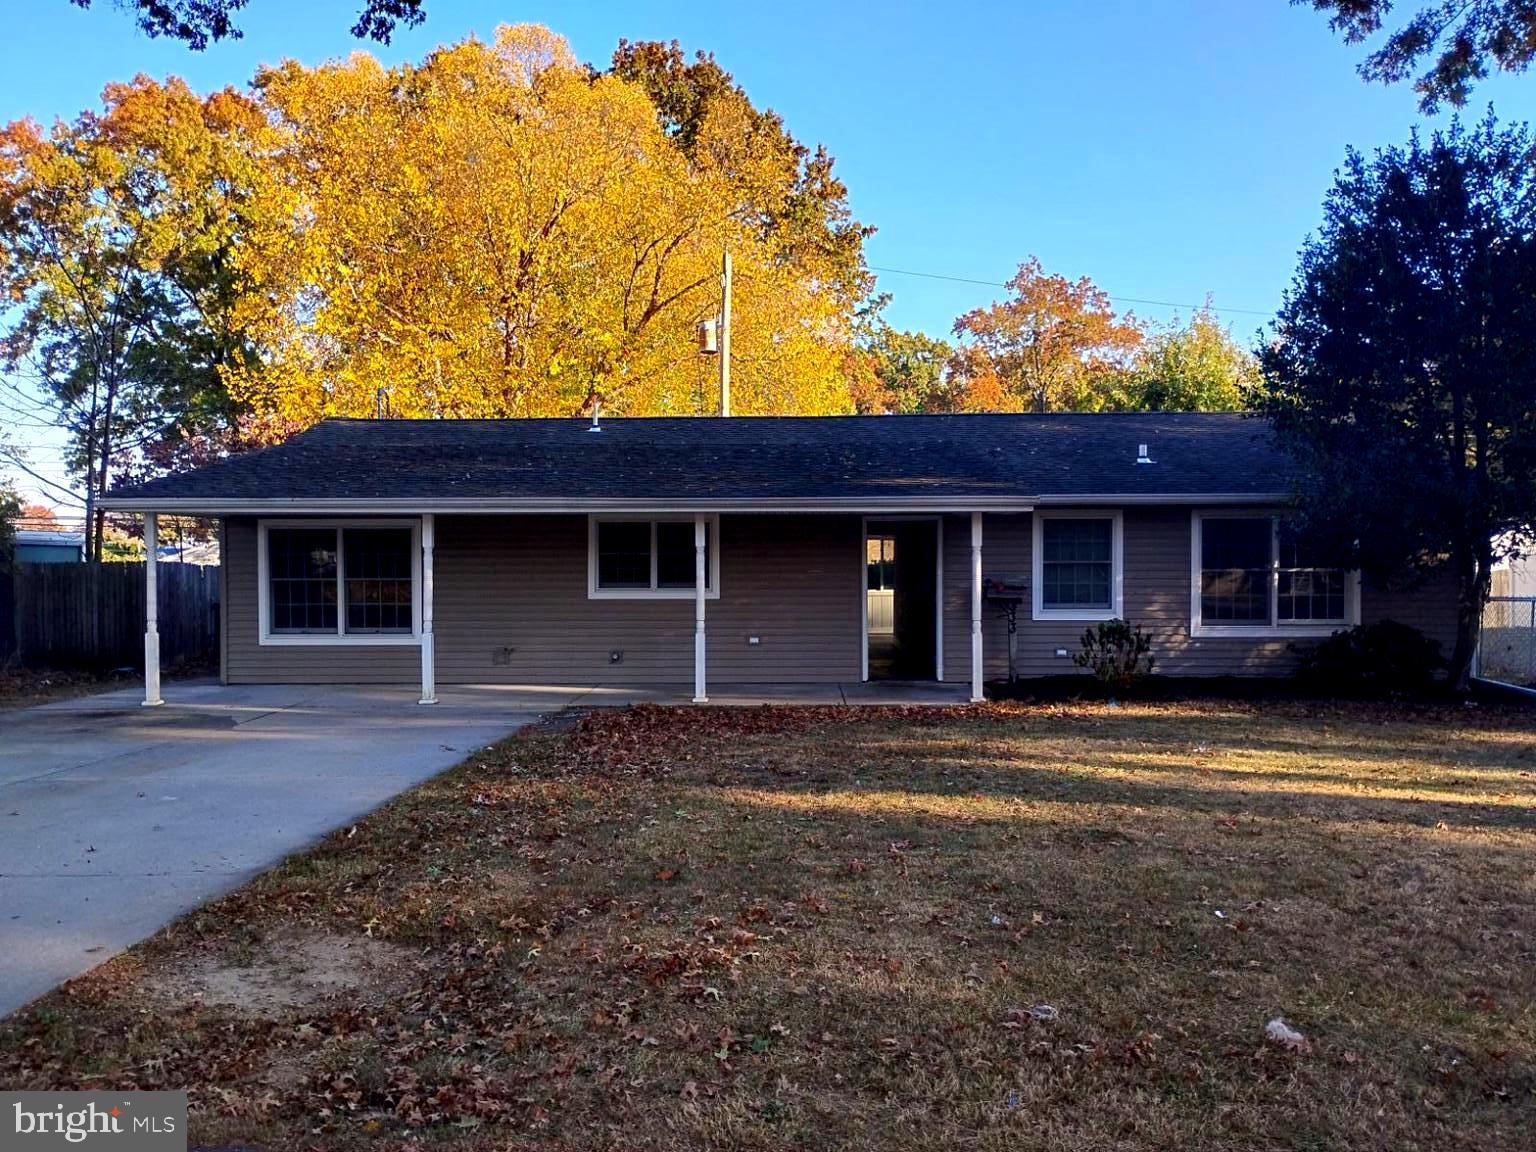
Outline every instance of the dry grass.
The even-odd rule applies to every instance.
[[[1536,716],[1483,709],[1206,705],[960,709],[956,711],[658,710],[597,714],[567,731],[534,731],[506,742],[0,1026],[0,1085],[191,1087],[195,1140],[300,1147],[626,1148],[1487,1149],[1529,1148],[1536,1125]],[[337,981],[334,939],[387,941],[387,957]],[[1264,1024],[1280,1015],[1309,1039],[1302,1053],[1264,1044]],[[187,991],[252,984],[260,1003]],[[326,979],[299,978],[306,948],[325,957]]]

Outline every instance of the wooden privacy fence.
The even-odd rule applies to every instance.
[[[10,596],[0,586],[0,609],[11,599],[10,628],[0,625],[0,645],[11,632],[9,651],[0,646],[0,661],[36,668],[142,668],[145,619],[145,568],[142,563],[17,564],[9,577],[0,574],[0,585],[10,584]],[[214,656],[218,649],[219,568],[161,562],[158,572],[158,625],[163,666]]]

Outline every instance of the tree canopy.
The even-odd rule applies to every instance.
[[[1475,83],[1485,78],[1493,67],[1506,72],[1524,72],[1536,55],[1536,5],[1529,0],[1421,0],[1424,4],[1362,61],[1358,71],[1368,80],[1395,83],[1410,77],[1426,59],[1429,65],[1414,78],[1414,89],[1420,94],[1422,111],[1433,114],[1442,102],[1463,107]],[[1351,44],[1364,43],[1382,30],[1394,8],[1393,0],[1290,0],[1330,14],[1329,26]]]
[[[235,21],[235,14],[248,6],[249,0],[113,0],[117,6],[134,11],[139,27],[151,38],[163,37],[182,41],[194,50],[203,51],[213,42],[242,38],[242,33]],[[351,31],[354,36],[388,44],[397,26],[412,27],[420,25],[425,19],[424,0],[364,0]],[[77,7],[89,10],[94,0],[69,0]]]
[[[1148,332],[1125,374],[1114,406],[1132,411],[1238,411],[1248,406],[1260,373],[1255,357],[1234,340],[1228,327],[1222,325],[1209,304],[1195,312],[1187,325],[1175,324]]]
[[[1012,297],[966,313],[955,322],[954,332],[960,343],[951,364],[964,392],[963,407],[975,410],[1030,411],[1095,411],[1114,406],[1115,387],[1143,338],[1143,327],[1133,315],[1117,316],[1107,295],[1085,276],[1075,281],[1045,271],[1038,259],[1030,257],[1007,284]]]
[[[1450,574],[1459,592],[1459,633],[1452,660],[1454,682],[1466,685],[1492,567],[1536,521],[1536,244],[1536,154],[1525,128],[1500,128],[1490,116],[1474,129],[1461,126],[1367,156],[1351,151],[1326,201],[1322,231],[1302,250],[1300,266],[1262,356],[1265,406],[1281,438],[1304,464],[1300,495],[1304,533],[1320,551],[1382,580],[1395,573]]]
[[[862,279],[858,231],[851,251],[832,259],[805,236],[828,230],[826,213],[790,214],[802,174],[782,131],[742,135],[745,100],[718,100],[702,113],[691,153],[669,136],[645,86],[615,72],[596,76],[577,63],[564,40],[537,26],[500,28],[493,45],[470,40],[433,52],[424,62],[386,69],[368,55],[311,69],[292,62],[260,72],[255,85],[271,127],[259,150],[270,159],[269,205],[242,261],[261,289],[247,298],[246,322],[268,355],[260,371],[235,386],[238,397],[289,427],[330,415],[372,413],[379,384],[389,383],[388,410],[400,416],[548,416],[577,414],[599,401],[613,414],[707,414],[719,405],[712,364],[696,354],[695,325],[720,309],[719,266],[726,248],[733,254],[733,412],[846,412],[851,404],[840,368]]]
[[[230,427],[234,412],[224,385],[225,371],[245,365],[253,354],[233,322],[234,303],[251,289],[236,268],[235,248],[246,227],[252,158],[245,143],[263,122],[259,109],[247,98],[226,90],[200,99],[178,80],[162,84],[144,78],[107,87],[101,112],[87,112],[46,132],[29,120],[0,128],[0,293],[12,306],[0,319],[0,366],[8,373],[9,409],[44,415],[71,434],[71,470],[84,480],[89,505],[130,460],[185,461],[184,446]],[[89,525],[91,557],[100,557],[102,521],[98,514]]]

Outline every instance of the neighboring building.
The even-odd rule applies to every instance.
[[[428,700],[436,683],[693,684],[702,698],[710,684],[852,682],[882,674],[981,685],[1008,672],[1005,606],[982,595],[988,579],[1019,594],[1017,656],[1020,676],[1069,673],[1085,627],[1125,617],[1151,632],[1159,672],[1185,676],[1277,674],[1292,667],[1291,643],[1389,616],[1422,629],[1450,648],[1456,601],[1447,580],[1405,594],[1363,586],[1356,574],[1311,564],[1284,527],[1295,475],[1259,420],[1226,414],[991,415],[727,418],[462,421],[325,421],[279,446],[113,492],[102,504],[110,508],[221,519],[223,678],[231,683],[421,682]]]
[[[74,563],[83,562],[85,540],[84,533],[35,530],[18,530],[15,534],[14,561],[18,563],[37,564]]]
[[[174,562],[202,566],[217,566],[220,562],[219,546],[217,539],[159,546],[156,553],[162,561]]]

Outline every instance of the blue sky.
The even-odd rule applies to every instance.
[[[1353,71],[1363,51],[1339,42],[1320,15],[1282,0],[1028,0],[986,4],[666,3],[427,1],[427,23],[384,49],[351,40],[354,0],[253,0],[239,19],[247,36],[194,54],[176,42],[147,40],[109,0],[83,12],[63,0],[13,0],[0,67],[0,119],[69,117],[94,103],[104,83],[140,72],[182,75],[197,89],[247,82],[257,64],[292,56],[309,64],[364,48],[390,61],[418,57],[433,46],[519,20],[545,23],[568,37],[580,58],[603,64],[619,38],[671,40],[712,51],[758,104],[777,109],[798,139],[830,147],[860,219],[880,229],[866,247],[872,265],[1001,283],[1032,253],[1051,271],[1091,277],[1115,297],[1195,304],[1208,295],[1245,341],[1275,308],[1346,145],[1369,147],[1402,141],[1421,119],[1411,87],[1367,85]],[[945,335],[957,314],[1001,296],[999,288],[884,274],[880,286],[894,295],[887,317],[895,324]],[[1536,119],[1536,76],[1496,78],[1477,89],[1474,116],[1492,101],[1502,119]],[[1142,317],[1167,320],[1173,308],[1127,302]]]

